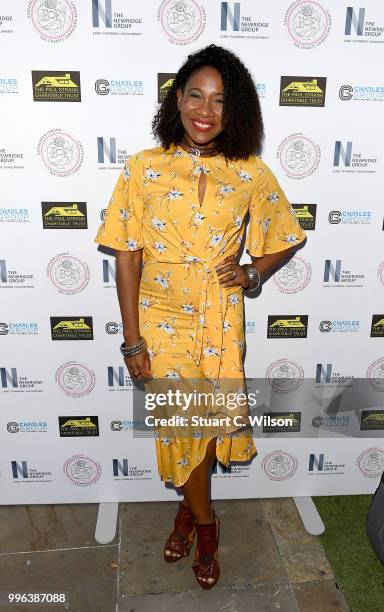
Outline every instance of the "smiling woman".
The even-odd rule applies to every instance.
[[[265,275],[306,238],[294,211],[270,169],[258,156],[263,134],[263,126],[256,88],[248,70],[233,53],[221,47],[211,45],[190,56],[180,69],[153,121],[153,132],[162,145],[140,151],[129,158],[121,172],[96,239],[101,244],[116,249],[116,281],[124,331],[123,355],[131,377],[146,380],[147,390],[156,390],[155,381],[163,387],[177,384],[192,393],[208,383],[217,394],[218,387],[228,379],[243,391],[244,308],[243,289],[256,289]],[[212,588],[219,578],[218,547],[218,520],[210,503],[209,482],[214,458],[227,466],[232,462],[250,461],[256,451],[250,428],[236,425],[235,430],[214,436],[207,433],[204,420],[192,434],[180,436],[176,429],[166,436],[157,430],[155,440],[160,478],[183,490],[184,500],[179,505],[173,529],[165,545],[165,561],[176,561],[189,554],[196,533],[197,545],[192,567],[202,588]],[[251,219],[245,244],[253,262],[239,266],[238,259],[248,213]],[[173,413],[167,404],[164,413]]]

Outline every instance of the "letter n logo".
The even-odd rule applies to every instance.
[[[103,137],[97,137],[98,161],[98,163],[104,163],[106,157],[110,163],[117,163],[116,148],[116,137],[109,138],[109,147],[106,141]]]
[[[93,27],[98,28],[100,27],[100,18],[104,24],[106,28],[112,28],[112,11],[111,0],[104,0],[104,9],[101,5],[101,0],[92,0],[92,15]]]
[[[348,141],[345,149],[343,145],[340,140],[335,142],[334,157],[334,161],[333,165],[338,167],[340,164],[340,157],[346,167],[350,167],[352,158],[352,142]]]
[[[231,26],[233,31],[239,31],[240,27],[240,2],[233,2],[233,12],[231,9],[228,2],[221,2],[221,31],[227,31],[227,24],[229,20]]]
[[[314,453],[310,453],[309,460],[309,471],[314,471],[314,466],[319,471],[323,471],[324,465],[324,454],[320,453],[318,459]]]
[[[363,36],[364,28],[365,8],[359,8],[359,14],[357,18],[353,7],[347,7],[346,12],[345,31],[345,35],[351,35],[352,28],[352,24],[357,36]]]

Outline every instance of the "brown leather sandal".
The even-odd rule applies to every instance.
[[[194,516],[190,508],[180,502],[174,524],[174,528],[166,542],[164,550],[164,557],[167,562],[175,562],[190,554],[190,550],[192,546],[196,529],[195,528],[195,523]]]
[[[215,522],[208,524],[201,524],[195,523],[197,532],[197,544],[195,557],[192,566],[197,580],[201,587],[205,589],[211,589],[217,582],[220,575],[220,569],[218,561],[218,550],[219,530],[220,526],[218,517],[215,514]]]

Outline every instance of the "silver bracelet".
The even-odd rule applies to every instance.
[[[245,271],[249,279],[249,284],[246,290],[253,291],[257,289],[260,286],[261,282],[261,276],[257,269],[253,266],[250,264],[245,264],[241,266]]]
[[[121,352],[124,357],[133,356],[141,352],[147,348],[147,344],[145,338],[141,336],[138,342],[132,345],[126,346],[125,342],[121,343],[120,350]]]

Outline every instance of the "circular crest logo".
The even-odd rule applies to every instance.
[[[159,8],[158,15],[158,19],[161,29],[172,43],[183,45],[195,42],[200,36],[204,30],[206,18],[205,11],[202,3],[196,0],[163,0]]]
[[[298,364],[285,358],[283,358],[272,363],[266,371],[266,377],[274,390],[279,393],[288,393],[294,391],[302,384],[304,376],[304,369]]]
[[[63,467],[64,473],[70,481],[76,485],[83,486],[88,486],[94,484],[101,476],[101,465],[93,459],[80,454],[73,456],[66,461]]]
[[[384,449],[375,447],[366,450],[362,452],[359,456],[357,460],[357,464],[359,468],[363,475],[367,477],[374,478],[381,476],[381,475],[384,470]]]
[[[319,164],[321,155],[319,146],[312,141],[309,137],[305,136],[300,133],[296,133],[289,136],[282,141],[278,149],[277,156],[283,169],[289,178],[299,179],[307,177],[315,172]]]
[[[19,424],[16,422],[8,422],[7,425],[7,431],[10,433],[18,433],[19,431]]]
[[[71,294],[76,294],[83,290],[88,284],[90,276],[88,265],[77,257],[66,254],[60,254],[55,257],[48,263],[47,274],[53,284],[60,293]]]
[[[380,358],[372,363],[368,368],[367,374],[369,381],[373,388],[379,391],[384,391],[384,358]]]
[[[110,426],[111,430],[114,431],[122,431],[123,427],[123,424],[121,420],[113,420],[115,421],[111,421]]]
[[[299,0],[290,5],[285,16],[284,24],[287,28],[289,35],[297,47],[305,49],[309,49],[317,46],[324,42],[330,32],[331,18],[329,11],[319,2],[310,0]]]
[[[308,284],[310,280],[312,271],[310,264],[300,257],[295,256],[284,266],[279,269],[273,276],[274,281],[279,290],[283,293],[290,294],[296,293],[304,289]]]
[[[77,15],[76,8],[73,2],[69,0],[31,0],[28,7],[28,15],[34,28],[40,34],[42,39],[51,42],[60,42],[68,38],[73,32],[77,23]]]
[[[312,418],[312,426],[316,428],[318,428],[322,427],[324,423],[324,418],[321,416],[319,415]]]
[[[298,462],[296,458],[290,454],[281,450],[274,451],[265,456],[262,462],[262,467],[267,476],[272,480],[279,481],[285,480],[293,476],[297,470]]]
[[[77,172],[81,165],[84,157],[82,145],[80,141],[76,141],[74,137],[58,129],[54,129],[43,135],[38,144],[38,153],[50,172],[56,176],[64,177],[69,176]]]
[[[380,265],[378,271],[378,277],[380,282],[384,287],[384,260]]]
[[[78,398],[89,394],[93,389],[95,385],[95,376],[94,372],[84,365],[75,361],[71,361],[60,366],[56,372],[55,377],[56,382],[61,390],[68,396]]]

